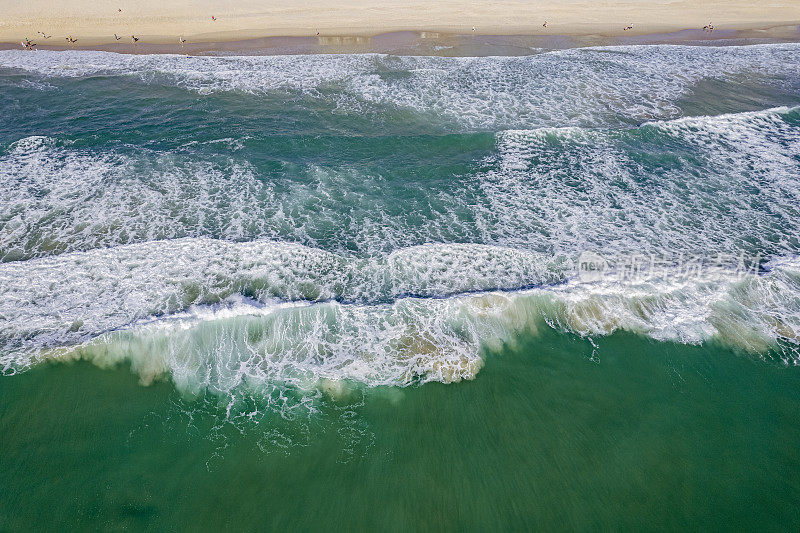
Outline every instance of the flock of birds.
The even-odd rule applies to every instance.
[[[27,50],[33,50],[37,45],[37,43],[33,42],[30,39],[26,38],[21,42],[23,48]],[[65,39],[69,44],[73,45],[79,41],[75,38],[69,34]],[[131,42],[135,47],[140,38],[134,35],[131,35]],[[40,35],[45,39],[50,39],[52,36],[39,31],[36,33]],[[187,41],[184,37],[180,36],[178,40],[182,47]],[[113,38],[117,41],[119,41],[123,38],[115,33]]]
[[[38,45],[26,37],[21,43],[23,49],[32,50]],[[79,40],[70,35],[64,38],[70,45],[74,45]],[[41,35],[42,39],[49,39],[53,36],[41,31],[37,31],[37,35]],[[134,35],[131,35],[131,42],[135,47],[140,39]],[[187,41],[183,36],[179,36],[179,43],[183,46]],[[115,41],[119,41],[123,38],[115,33],[114,36]],[[217,21],[216,17],[212,15],[211,17],[212,21]],[[118,8],[118,13],[122,13],[122,9]]]

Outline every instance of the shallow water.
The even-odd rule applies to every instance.
[[[791,444],[797,437],[797,364],[800,359],[800,76],[797,43],[729,47],[633,46],[562,50],[519,57],[444,58],[381,55],[236,57],[130,56],[99,52],[0,51],[0,350],[4,486],[14,498],[0,498],[0,520],[23,529],[34,501],[49,501],[53,521],[84,527],[320,527],[332,519],[360,527],[649,527],[796,527],[799,465]]]

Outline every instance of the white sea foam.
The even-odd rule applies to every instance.
[[[563,268],[537,254],[480,245],[427,245],[398,251],[383,258],[352,259],[299,245],[264,241],[237,243],[207,239],[183,239],[142,243],[110,249],[99,249],[32,260],[0,264],[0,334],[7,350],[34,349],[58,344],[79,342],[153,316],[170,315],[197,304],[217,304],[235,295],[244,295],[266,304],[279,300],[378,302],[394,300],[402,295],[439,296],[491,289],[512,289],[522,286],[557,282],[563,279]]]
[[[223,157],[206,161],[180,152],[165,153],[144,148],[125,147],[106,151],[77,149],[62,141],[45,137],[26,137],[12,144],[5,154],[0,153],[0,261],[20,260],[58,253],[161,239],[202,236],[212,236],[232,240],[263,238],[290,240],[338,251],[354,249],[363,254],[383,253],[422,242],[451,241],[470,233],[470,225],[463,215],[470,191],[436,191],[433,197],[413,199],[404,194],[403,203],[411,213],[426,208],[432,210],[421,225],[408,220],[406,212],[397,212],[398,194],[405,192],[387,184],[381,175],[356,169],[293,165],[291,172],[264,176],[248,160]]]
[[[241,278],[248,276],[266,288],[265,278],[278,279],[290,294],[308,291],[306,275],[321,280],[320,269],[330,272],[331,291],[344,271],[331,268],[330,255],[296,247],[247,248],[250,261],[258,260],[260,267],[231,269],[218,248],[213,259],[199,260],[192,253],[204,254],[219,243],[188,241],[167,244],[174,262],[130,248],[129,263],[121,264],[118,251],[53,258],[64,265],[58,269],[44,261],[23,280],[13,281],[15,263],[3,265],[2,293],[3,339],[21,338],[23,345],[5,345],[1,362],[10,373],[46,358],[64,359],[85,358],[104,366],[128,360],[144,381],[167,375],[186,393],[212,392],[226,395],[243,388],[268,391],[275,386],[290,386],[300,390],[313,390],[322,383],[353,381],[369,385],[401,385],[430,381],[449,382],[473,378],[482,366],[486,352],[515,341],[521,334],[534,335],[546,325],[585,336],[604,335],[622,329],[659,340],[692,343],[714,340],[761,356],[772,354],[797,365],[800,346],[800,261],[794,258],[773,262],[768,273],[741,278],[721,269],[682,279],[650,279],[644,282],[608,282],[582,283],[575,279],[556,285],[516,291],[461,294],[446,298],[402,298],[385,303],[320,301],[283,302],[273,299],[249,300],[240,296]],[[282,254],[296,269],[282,272],[274,257]],[[213,295],[219,304],[197,306],[204,300],[187,294]],[[169,315],[145,316],[160,304]],[[117,326],[113,331],[98,333],[109,326]]]
[[[32,54],[14,50],[0,52],[0,67],[15,68],[48,77],[78,77],[116,75],[132,75],[147,83],[172,84],[205,94],[232,90],[259,93],[293,91],[333,101],[343,109],[352,108],[364,112],[363,102],[425,112],[470,127],[525,127],[577,125],[596,126],[620,117],[640,121],[674,118],[680,114],[677,104],[700,79],[736,79],[755,75],[767,83],[786,83],[786,79],[797,81],[796,57],[800,49],[796,43],[737,47],[700,47],[669,45],[571,49],[519,57],[409,57],[378,55],[315,55],[305,56],[187,57],[172,55],[124,55],[102,52],[39,52]]]
[[[800,128],[786,120],[786,113],[797,113],[797,109],[780,108],[753,113],[691,118],[653,123],[625,131],[576,128],[547,128],[523,131],[507,131],[498,136],[498,155],[488,162],[489,170],[475,177],[489,205],[483,217],[489,227],[505,229],[496,241],[511,247],[530,246],[533,240],[541,240],[538,250],[551,243],[553,252],[595,250],[609,254],[642,253],[736,253],[795,254],[800,246],[800,231],[796,222],[800,216],[800,160]],[[532,228],[542,229],[532,240]]]
[[[377,171],[349,166],[296,165],[278,177],[263,174],[247,160],[228,157],[199,161],[190,154],[166,153],[140,148],[102,151],[79,149],[53,138],[28,137],[15,142],[0,158],[0,260],[6,261],[160,239],[205,236],[234,240],[265,238],[298,242],[311,247],[375,257],[421,243],[465,241],[538,252],[551,256],[591,249],[612,253],[671,252],[795,254],[800,246],[800,230],[795,222],[800,216],[800,130],[797,126],[797,108],[778,108],[765,111],[647,123],[636,128],[610,130],[572,127],[498,132],[495,152],[475,165],[476,171],[432,188],[424,182],[412,184],[390,182]]]
[[[546,325],[589,337],[623,329],[656,339],[692,343],[714,340],[763,356],[775,354],[788,363],[798,363],[800,323],[800,229],[800,135],[795,107],[711,117],[679,118],[679,102],[699,80],[756,76],[765,83],[796,80],[797,44],[737,48],[641,47],[571,50],[520,58],[409,58],[376,55],[251,58],[193,58],[74,52],[0,52],[0,67],[18,68],[40,77],[124,75],[194,91],[295,92],[363,111],[386,106],[427,113],[463,127],[516,127],[496,134],[496,149],[468,173],[414,201],[403,186],[393,190],[378,170],[312,163],[274,179],[234,153],[244,150],[240,139],[221,138],[233,156],[197,161],[189,148],[165,154],[143,147],[78,148],[60,139],[36,136],[19,139],[0,154],[0,262],[0,369],[11,374],[44,359],[85,358],[104,365],[128,360],[144,381],[167,375],[184,391],[231,395],[237,389],[288,386],[304,391],[350,380],[369,385],[472,379],[487,352]],[[582,283],[572,276],[574,256],[585,250],[611,255],[630,253],[761,253],[776,258],[767,273],[742,279],[723,269],[686,279]]]

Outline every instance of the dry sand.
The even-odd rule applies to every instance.
[[[711,21],[717,30],[756,30],[783,27],[784,31],[795,32],[800,21],[800,0],[705,0],[679,1],[651,0],[611,1],[564,0],[547,2],[539,0],[456,1],[452,0],[339,0],[335,2],[323,0],[88,0],[0,0],[0,42],[17,43],[26,37],[41,44],[65,44],[65,36],[73,36],[81,47],[114,43],[115,32],[127,43],[135,33],[142,44],[175,43],[180,35],[190,43],[238,41],[276,36],[365,36],[409,30],[465,34],[475,33],[485,35],[634,35],[663,33],[699,28]],[[53,35],[49,40],[42,39],[38,31]],[[627,24],[633,24],[633,31],[622,32]]]

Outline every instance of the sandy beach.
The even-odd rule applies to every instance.
[[[318,0],[301,0],[290,5],[272,0],[213,1],[209,0],[178,0],[169,2],[121,0],[66,0],[55,3],[49,0],[28,0],[24,2],[0,0],[0,42],[17,44],[26,37],[41,45],[65,45],[66,37],[73,36],[79,48],[131,42],[131,35],[136,35],[141,45],[175,44],[181,35],[190,44],[252,40],[281,36],[286,37],[356,38],[403,31],[440,32],[446,34],[565,36],[597,35],[606,37],[657,34],[699,29],[711,21],[717,31],[764,31],[767,36],[795,35],[800,21],[800,2],[782,1],[752,2],[742,0],[684,1],[643,0],[608,2],[589,2],[585,0],[558,2],[507,0],[488,2],[458,2],[453,0],[409,1],[341,0],[335,3]],[[43,32],[50,37],[45,39],[37,32]]]

